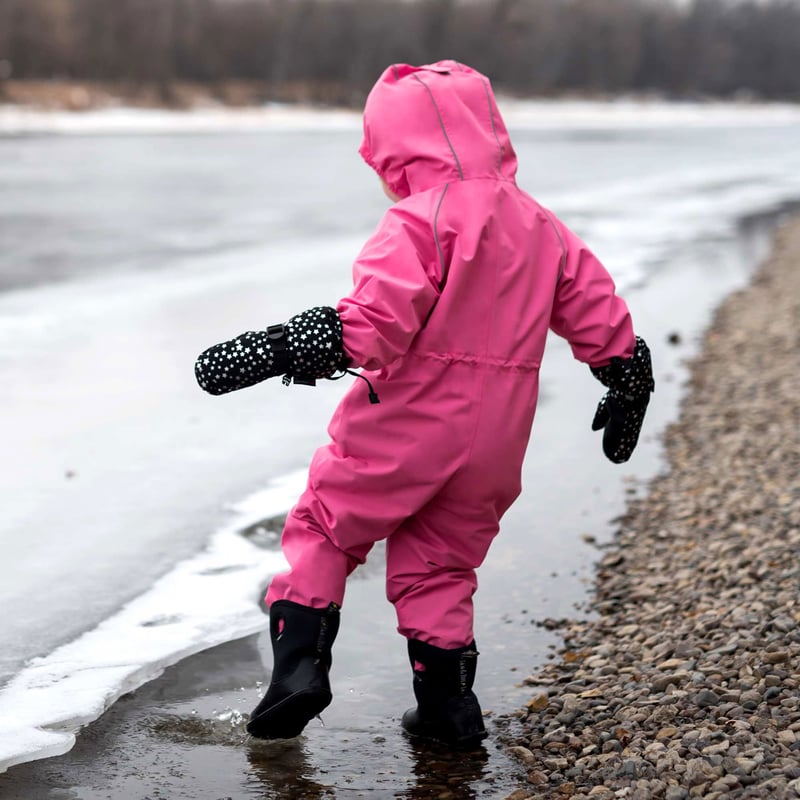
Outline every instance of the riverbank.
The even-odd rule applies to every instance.
[[[299,80],[275,82],[263,80],[227,79],[205,82],[179,80],[165,81],[108,81],[72,80],[59,78],[50,80],[18,79],[0,80],[0,105],[14,105],[34,110],[83,112],[122,108],[179,111],[226,108],[230,110],[261,107],[268,104],[283,104],[317,108],[361,111],[367,96],[365,89],[339,81],[323,81]],[[511,102],[612,103],[621,99],[643,104],[715,106],[724,105],[748,108],[785,104],[745,93],[732,97],[705,96],[700,94],[673,96],[658,92],[639,91],[611,94],[598,91],[565,91],[555,93],[526,95],[500,92]]]
[[[338,131],[361,131],[362,95],[349,95],[337,86],[318,86],[301,83],[273,86],[251,81],[228,81],[213,85],[176,83],[166,87],[155,84],[114,84],[61,81],[0,81],[0,136],[45,135],[141,135],[181,133],[315,131],[322,129]],[[765,129],[800,124],[800,103],[762,101],[751,98],[728,99],[702,98],[669,99],[656,94],[632,93],[623,95],[573,94],[522,97],[501,93],[497,99],[507,124],[514,132],[531,131],[709,129],[736,127],[740,129]]]
[[[748,288],[729,297],[716,313],[700,354],[691,362],[689,390],[679,420],[664,432],[669,471],[652,481],[647,495],[630,503],[613,542],[600,559],[588,619],[547,623],[560,629],[564,645],[557,659],[527,680],[543,690],[532,695],[508,739],[513,753],[527,770],[527,785],[511,795],[515,798],[650,799],[794,798],[800,796],[800,603],[797,590],[800,571],[800,401],[800,222],[796,219],[779,230],[772,255],[764,262]]]
[[[40,110],[81,112],[122,107],[164,110],[183,110],[209,108],[225,108],[232,109],[262,106],[267,103],[277,103],[352,108],[362,107],[365,95],[337,82],[284,81],[278,84],[265,81],[229,79],[203,83],[187,81],[152,82],[132,81],[97,81],[55,79],[51,80],[14,80],[0,81],[0,102]]]

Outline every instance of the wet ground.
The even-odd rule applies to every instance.
[[[492,743],[474,752],[458,754],[412,743],[399,730],[393,687],[387,674],[385,691],[373,684],[364,692],[356,677],[333,682],[338,700],[324,715],[325,727],[314,721],[303,736],[288,742],[262,743],[246,735],[242,712],[248,710],[256,697],[256,682],[264,678],[257,647],[257,636],[224,645],[174,666],[158,680],[119,701],[105,716],[82,734],[74,750],[66,757],[14,768],[0,785],[0,797],[24,800],[99,800],[103,798],[176,798],[283,798],[295,800],[331,797],[412,798],[472,798],[505,796],[513,787],[518,768]]]

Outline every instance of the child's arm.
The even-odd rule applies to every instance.
[[[605,366],[615,357],[628,358],[633,355],[635,339],[632,321],[626,304],[616,293],[616,287],[608,272],[583,241],[558,220],[550,217],[559,237],[562,250],[561,274],[558,280],[550,322],[551,329],[569,342],[575,358],[594,367]]]
[[[366,244],[354,265],[354,290],[336,308],[316,307],[293,317],[284,325],[273,325],[264,330],[249,332],[206,349],[195,362],[195,374],[199,385],[207,392],[218,395],[248,387],[270,378],[283,375],[286,382],[313,384],[317,379],[326,378],[347,367],[360,366],[374,370],[405,354],[439,296],[443,262],[429,223],[395,206],[385,216],[379,228]]]
[[[368,240],[354,263],[353,269],[354,289],[336,305],[343,327],[344,349],[354,365],[368,369],[378,369],[404,355],[423,326],[440,295],[440,284],[444,271],[444,257],[439,251],[430,223],[411,213],[400,204],[388,210],[374,235]]]
[[[614,282],[605,268],[580,239],[558,220],[552,220],[562,247],[561,273],[557,284],[550,324],[551,329],[568,340],[576,358],[589,364],[593,374],[608,390],[598,406],[592,425],[593,430],[604,430],[603,447],[605,455],[616,464],[629,460],[637,443],[651,393],[654,389],[650,352],[644,340],[634,335],[632,321],[626,304],[616,293]]]
[[[272,377],[284,375],[284,381],[314,385],[316,380],[329,377],[347,366],[347,359],[342,348],[342,327],[336,310],[330,307],[315,307],[294,316],[285,324],[272,325],[263,330],[247,332],[227,341],[215,345],[202,352],[195,362],[195,376],[201,388],[213,395],[221,395],[257,384]]]

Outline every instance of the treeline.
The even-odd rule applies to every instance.
[[[488,73],[498,87],[520,94],[548,95],[565,92],[610,93],[655,91],[667,96],[728,96],[745,91],[762,98],[800,98],[800,2],[796,0],[698,0],[677,4],[664,0],[267,0],[0,0],[0,77],[146,83],[167,87],[179,81],[207,84],[234,79],[256,81],[263,85],[264,98],[280,95],[281,87],[304,84],[322,99],[357,104],[385,66],[394,61],[421,63],[448,56],[464,61]]]

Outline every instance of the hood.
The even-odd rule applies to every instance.
[[[401,199],[448,182],[483,177],[514,179],[517,163],[507,130],[496,104],[489,80],[476,70],[454,61],[447,60],[418,67],[402,64],[392,65],[384,71],[367,98],[363,119],[364,137],[359,151],[363,158]]]

